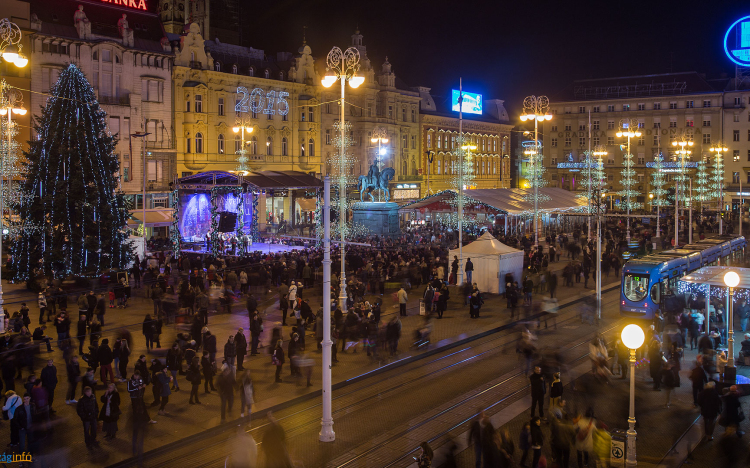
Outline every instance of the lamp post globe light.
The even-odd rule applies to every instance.
[[[345,102],[345,85],[347,81],[352,88],[358,88],[364,81],[364,77],[356,75],[360,67],[360,55],[358,49],[351,47],[343,51],[338,47],[333,47],[327,56],[327,69],[326,74],[322,79],[322,85],[327,88],[332,86],[336,81],[340,81],[340,115],[339,128],[340,132],[339,145],[340,146],[338,175],[339,181],[339,215],[340,237],[340,254],[341,266],[339,303],[342,311],[346,311],[345,232],[346,202],[346,180],[345,169],[346,159],[345,116],[344,108]],[[332,344],[329,326],[324,326],[322,370],[322,410],[321,431],[318,438],[324,442],[331,442],[335,440],[335,434],[333,430],[331,391],[331,348]],[[324,188],[324,222],[329,225],[324,231],[324,276],[323,293],[326,298],[326,288],[330,288],[331,275],[330,266],[330,183],[325,183]],[[330,324],[331,316],[331,300],[323,300],[323,324]]]
[[[734,355],[733,320],[734,289],[740,284],[740,278],[737,272],[729,270],[724,276],[723,280],[728,288],[727,303],[728,301],[727,308],[728,313],[727,328],[728,347],[727,348],[728,356],[727,365],[725,366],[724,379],[725,382],[734,382],[736,379],[736,371]]]
[[[534,243],[536,248],[538,248],[538,207],[539,195],[538,191],[539,183],[537,170],[537,166],[543,163],[538,137],[538,123],[544,121],[548,121],[552,119],[550,112],[549,99],[545,96],[536,96],[532,95],[525,98],[523,104],[523,113],[520,117],[521,121],[534,120],[534,145],[533,154],[530,155],[532,170],[532,183],[534,190]]]
[[[630,351],[630,393],[629,416],[628,420],[629,428],[627,432],[627,440],[626,467],[637,467],[636,446],[636,440],[637,434],[635,428],[635,414],[634,409],[635,401],[634,397],[635,393],[635,372],[636,350],[642,346],[645,340],[645,335],[642,329],[638,325],[630,324],[625,327],[621,333],[621,339],[623,343]]]
[[[383,127],[378,127],[372,131],[371,143],[378,143],[378,148],[376,158],[377,167],[379,172],[381,169],[381,156],[385,155],[386,149],[381,146],[383,144],[388,144],[389,140],[388,136],[387,129]],[[380,201],[381,191],[378,191],[378,201]]]
[[[0,54],[5,62],[14,63],[15,67],[24,68],[28,63],[28,58],[22,52],[22,45],[21,43],[22,33],[20,29],[17,25],[6,18],[0,20]]]
[[[717,194],[717,210],[719,213],[719,233],[723,234],[723,219],[720,215],[723,210],[723,199],[724,177],[723,153],[727,153],[728,149],[720,144],[714,147],[711,147],[709,151],[714,154],[713,181],[711,187]]]
[[[677,248],[679,244],[679,206],[680,192],[684,190],[683,183],[686,179],[685,170],[685,163],[687,158],[689,158],[692,152],[689,148],[693,147],[694,143],[688,136],[683,134],[676,140],[672,141],[672,146],[675,147],[675,156],[678,160],[679,164],[679,171],[678,176],[675,181],[675,242],[674,247]],[[686,196],[685,205],[687,208],[687,198]]]
[[[619,138],[627,137],[627,151],[624,160],[625,170],[622,171],[623,178],[621,181],[625,189],[619,193],[626,198],[627,216],[627,223],[626,240],[630,242],[630,214],[631,208],[636,206],[630,199],[639,193],[633,191],[632,187],[635,183],[634,177],[635,172],[632,168],[631,138],[640,137],[642,134],[639,129],[639,120],[632,118],[630,119],[622,119],[619,123],[619,129],[616,135]]]

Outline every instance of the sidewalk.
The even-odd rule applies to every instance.
[[[54,434],[44,445],[45,449],[68,448],[71,454],[70,466],[100,466],[113,463],[130,457],[129,408],[125,383],[117,383],[122,400],[119,438],[111,442],[102,442],[102,449],[89,453],[84,446],[80,420],[75,413],[75,407],[64,405],[67,382],[62,354],[55,348],[51,355],[57,367],[59,383],[55,392],[56,426]],[[189,387],[183,376],[177,376],[183,390],[171,394],[167,410],[172,414],[164,416],[156,416],[156,408],[150,408],[152,416],[159,422],[151,427],[144,449],[149,450],[216,426],[221,422],[218,395],[201,395],[202,405],[188,405]],[[289,376],[289,365],[285,365],[282,373],[283,383],[274,383],[274,369],[264,347],[258,356],[245,359],[245,365],[255,380],[256,402],[254,413],[320,391],[321,353],[316,350],[314,334],[308,331],[306,342],[310,355],[317,363],[313,368],[312,387],[297,386],[295,380]],[[489,294],[478,320],[469,319],[468,307],[462,305],[464,300],[453,292],[443,320],[434,320],[432,342],[441,345],[452,339],[459,339],[473,336],[510,322],[504,298]],[[145,314],[153,312],[152,302],[135,296],[127,309],[107,309],[103,338],[109,338],[113,344],[115,333],[126,328],[132,333],[131,356],[128,371],[132,372],[134,361],[145,352],[145,339],[141,332],[141,323]],[[214,314],[209,317],[209,327],[217,339],[217,362],[221,359],[224,344],[230,334],[234,335],[239,327],[243,327],[249,339],[249,320],[243,302],[234,305],[233,314]],[[333,383],[336,384],[379,368],[381,364],[372,360],[363,351],[342,353],[339,342],[338,364],[333,369]],[[399,344],[399,358],[411,355],[409,350],[414,332],[424,321],[418,314],[418,300],[424,288],[411,290],[407,317],[402,317],[402,338]],[[267,344],[273,328],[280,325],[281,316],[275,294],[259,297],[259,308],[263,309],[265,327],[261,342]],[[581,282],[572,288],[558,287],[557,296],[562,304],[593,293],[593,289],[584,290]],[[398,304],[392,302],[392,290],[383,295],[382,321],[387,322],[398,310]],[[164,326],[161,343],[166,350],[183,326]],[[314,312],[320,304],[320,294],[312,294],[308,291],[305,296],[313,296],[310,302]],[[48,353],[42,352],[38,357],[36,370],[47,359]],[[34,304],[30,303],[32,320],[39,315]],[[0,425],[0,432],[9,438],[8,425]],[[149,405],[153,400],[150,387],[146,392],[146,401]],[[282,336],[286,341],[292,328],[284,327]],[[232,420],[239,417],[236,400],[235,410],[228,419]],[[54,328],[48,328],[47,333],[56,339]],[[561,268],[567,263],[561,261],[552,266]],[[535,293],[535,301],[540,301],[543,295]],[[16,387],[21,388],[21,381],[16,381]],[[81,361],[82,367],[85,371],[85,362]]]

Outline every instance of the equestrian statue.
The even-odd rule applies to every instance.
[[[389,194],[388,185],[395,175],[395,169],[388,167],[380,171],[374,162],[370,167],[367,176],[361,175],[358,179],[358,188],[360,192],[360,198],[363,202],[365,194],[369,195],[371,201],[375,201],[372,192],[378,190],[382,190],[384,193],[385,202],[389,202]]]

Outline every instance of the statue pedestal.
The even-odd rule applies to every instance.
[[[399,204],[392,202],[356,202],[352,208],[353,217],[352,222],[356,225],[360,225],[367,229],[369,235],[375,235],[389,237],[396,237],[400,235],[400,227],[398,215]]]

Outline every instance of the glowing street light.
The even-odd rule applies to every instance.
[[[727,364],[725,368],[724,377],[725,382],[736,380],[736,371],[734,355],[733,308],[734,296],[734,289],[740,284],[740,278],[737,272],[733,271],[728,271],[724,276],[723,280],[728,288],[728,303],[727,307],[728,313],[727,327],[728,347],[728,357]]]
[[[21,68],[25,67],[28,63],[28,58],[21,52],[22,48],[21,42],[22,34],[20,29],[17,25],[6,18],[0,20],[0,56],[7,62],[14,63],[16,67]]]
[[[635,372],[636,350],[642,346],[645,340],[645,335],[642,329],[638,325],[630,324],[625,327],[621,333],[621,339],[623,343],[630,351],[630,395],[629,416],[628,420],[629,426],[627,433],[627,443],[626,466],[631,467],[637,467],[636,446],[636,438],[637,434],[635,428],[636,419],[634,409],[635,401],[634,397],[635,393]]]
[[[630,151],[631,143],[631,138],[640,137],[642,134],[639,129],[639,123],[637,119],[622,119],[619,123],[620,127],[616,135],[619,138],[627,138],[626,168],[623,172],[624,177],[623,181],[625,188],[622,194],[627,197],[627,223],[626,240],[630,242],[630,218],[631,198],[632,192],[631,187],[633,183],[632,155]]]
[[[674,247],[677,248],[679,244],[679,195],[681,190],[683,190],[682,183],[686,177],[685,172],[685,166],[686,158],[689,158],[692,152],[690,149],[694,144],[691,138],[685,134],[681,134],[678,140],[672,141],[672,146],[676,148],[674,151],[676,155],[675,158],[679,159],[679,174],[675,181],[675,243]],[[687,207],[687,200],[685,200],[685,204]]]
[[[536,248],[538,248],[538,206],[539,196],[538,191],[539,181],[537,175],[537,166],[543,162],[540,158],[540,147],[538,139],[538,123],[551,120],[552,116],[549,112],[550,108],[549,103],[549,99],[545,96],[536,96],[532,95],[525,98],[523,104],[523,113],[520,117],[521,121],[534,120],[534,146],[533,153],[529,153],[532,167],[532,182],[534,189],[534,243]]]
[[[239,164],[237,168],[233,172],[243,176],[249,175],[250,169],[247,165],[249,158],[247,157],[245,133],[253,133],[254,127],[250,124],[250,120],[247,116],[237,117],[236,125],[231,130],[236,134],[241,133],[241,140],[240,149],[237,153],[239,154],[237,160]]]

